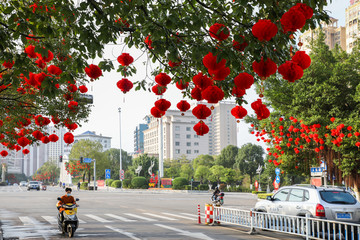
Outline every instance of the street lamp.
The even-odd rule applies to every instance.
[[[119,116],[119,122],[120,138],[120,152],[119,156],[120,154],[119,160],[120,158],[120,162],[119,177],[121,182],[122,180],[121,176],[122,168],[122,161],[121,146],[121,107],[118,108]]]

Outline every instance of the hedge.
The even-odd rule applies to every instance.
[[[114,181],[113,179],[107,179],[106,182],[106,186],[111,186]]]
[[[123,182],[123,188],[131,188],[131,180],[129,179],[124,179]]]
[[[172,188],[174,189],[178,189],[180,190],[185,189],[185,186],[188,185],[188,180],[186,178],[180,177],[178,177],[174,179],[172,183],[173,183],[173,184]]]
[[[80,189],[87,190],[88,190],[88,182],[82,182],[80,186]]]
[[[209,186],[206,184],[201,184],[198,186],[198,190],[209,190]]]
[[[121,181],[119,180],[113,180],[111,184],[111,187],[117,188],[121,188]]]
[[[147,189],[148,187],[148,183],[145,177],[134,177],[131,182],[131,186],[132,184],[133,188],[138,189]]]
[[[261,194],[266,193],[266,191],[252,191],[252,194]]]
[[[185,185],[185,190],[194,190],[194,186],[193,189],[191,185]]]

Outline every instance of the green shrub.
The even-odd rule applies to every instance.
[[[88,182],[82,182],[80,186],[80,189],[87,190],[88,190]]]
[[[252,191],[252,194],[259,194],[266,193],[266,191]]]
[[[198,187],[199,190],[209,190],[209,186],[206,184],[200,184]]]
[[[271,196],[274,194],[272,193],[261,193],[257,195],[259,199],[266,199],[267,196]]]
[[[194,190],[194,187],[193,189],[191,185],[185,185],[185,190]]]
[[[236,191],[239,192],[251,192],[251,190],[249,188],[241,186],[240,186],[236,188]]]
[[[119,180],[115,180],[113,181],[112,182],[111,187],[117,188],[121,188],[121,181]]]
[[[106,182],[106,186],[111,186],[114,181],[113,179],[108,179],[104,182]]]
[[[145,177],[134,177],[131,181],[131,186],[132,184],[133,188],[138,189],[147,189],[148,187],[148,182]]]
[[[171,188],[176,189],[185,189],[185,186],[188,185],[188,180],[186,178],[180,177],[178,177],[174,179],[172,183],[173,183],[173,187]]]
[[[131,180],[129,179],[124,179],[123,182],[123,188],[131,188]]]

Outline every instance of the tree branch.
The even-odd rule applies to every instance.
[[[46,37],[40,37],[30,36],[26,34],[22,33],[19,34],[28,38],[37,39],[43,39]],[[4,26],[4,27],[13,32],[16,32],[16,30],[12,29],[10,29],[10,27],[4,23],[2,22],[0,22],[0,25]]]

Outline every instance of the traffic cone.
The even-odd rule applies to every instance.
[[[198,224],[201,224],[201,220],[200,211],[200,205],[198,205]]]

